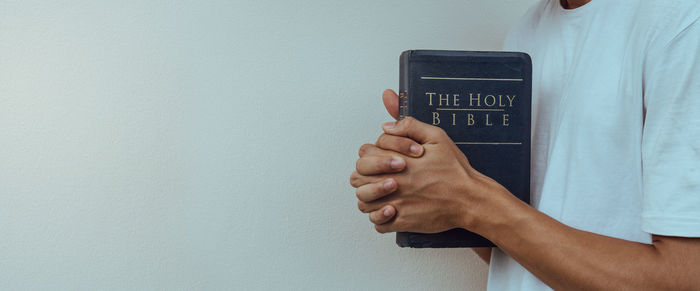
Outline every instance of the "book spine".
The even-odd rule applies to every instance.
[[[409,87],[409,58],[412,51],[408,50],[401,53],[400,57],[399,80],[399,116],[398,120],[402,120],[410,115],[409,112],[409,97],[408,93]],[[415,247],[412,242],[410,233],[400,232],[396,232],[396,243],[401,247]]]
[[[399,120],[401,120],[408,116],[409,116],[409,97],[408,93],[409,87],[409,58],[412,51],[404,51],[400,57],[399,80]]]

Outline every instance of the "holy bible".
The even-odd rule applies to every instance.
[[[399,119],[411,116],[423,122],[443,128],[465,155],[475,169],[500,183],[521,200],[529,204],[530,192],[531,72],[531,59],[526,53],[511,52],[450,51],[434,50],[409,50],[402,53],[400,57]],[[495,246],[482,236],[463,229],[453,229],[441,233],[429,234],[398,232],[395,241],[401,247],[430,248],[479,247]]]

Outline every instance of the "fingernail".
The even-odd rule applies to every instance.
[[[414,144],[410,146],[410,151],[415,154],[418,155],[420,155],[422,150],[422,147]]]
[[[401,169],[402,169],[404,165],[404,161],[402,160],[403,159],[393,158],[391,162],[391,168],[396,170]]]
[[[394,187],[394,183],[393,179],[387,179],[383,184],[384,189],[386,190],[390,190]]]
[[[396,123],[394,122],[387,122],[383,124],[383,128],[386,129],[390,129],[394,128],[394,127]]]
[[[391,211],[392,213],[391,207],[385,207],[384,211],[383,212],[384,216],[388,217],[392,215]]]

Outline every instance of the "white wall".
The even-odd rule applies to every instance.
[[[534,0],[362,1],[13,1],[0,1],[0,289],[261,289],[482,290],[485,285],[487,266],[467,250],[417,250],[397,248],[393,235],[375,234],[366,216],[357,211],[354,191],[348,183],[359,145],[377,138],[381,122],[389,120],[379,98],[382,89],[397,86],[399,53],[406,49],[499,49],[506,31]]]

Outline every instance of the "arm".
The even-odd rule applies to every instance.
[[[409,118],[384,126],[385,138],[380,137],[375,148],[368,149],[358,161],[357,170],[351,178],[351,184],[358,188],[358,208],[369,214],[378,232],[407,231],[433,233],[459,227],[478,233],[492,241],[541,280],[555,289],[578,290],[698,290],[700,284],[700,239],[655,236],[653,245],[632,242],[574,229],[560,223],[517,199],[498,183],[471,168],[466,158],[441,129]],[[384,150],[400,151],[399,141],[407,141],[395,137],[408,138],[421,144],[424,149],[421,157],[400,156],[403,162],[400,172],[369,166],[375,164],[388,164],[388,160],[380,160]],[[386,178],[395,182],[391,188],[380,191],[374,190]]]
[[[700,239],[657,236],[653,236],[653,245],[645,244],[613,238],[571,228],[528,206],[517,199],[502,195],[501,199],[494,199],[489,209],[509,209],[502,218],[480,221],[474,230],[488,238],[540,279],[554,289],[560,290],[698,290],[700,286]]]

